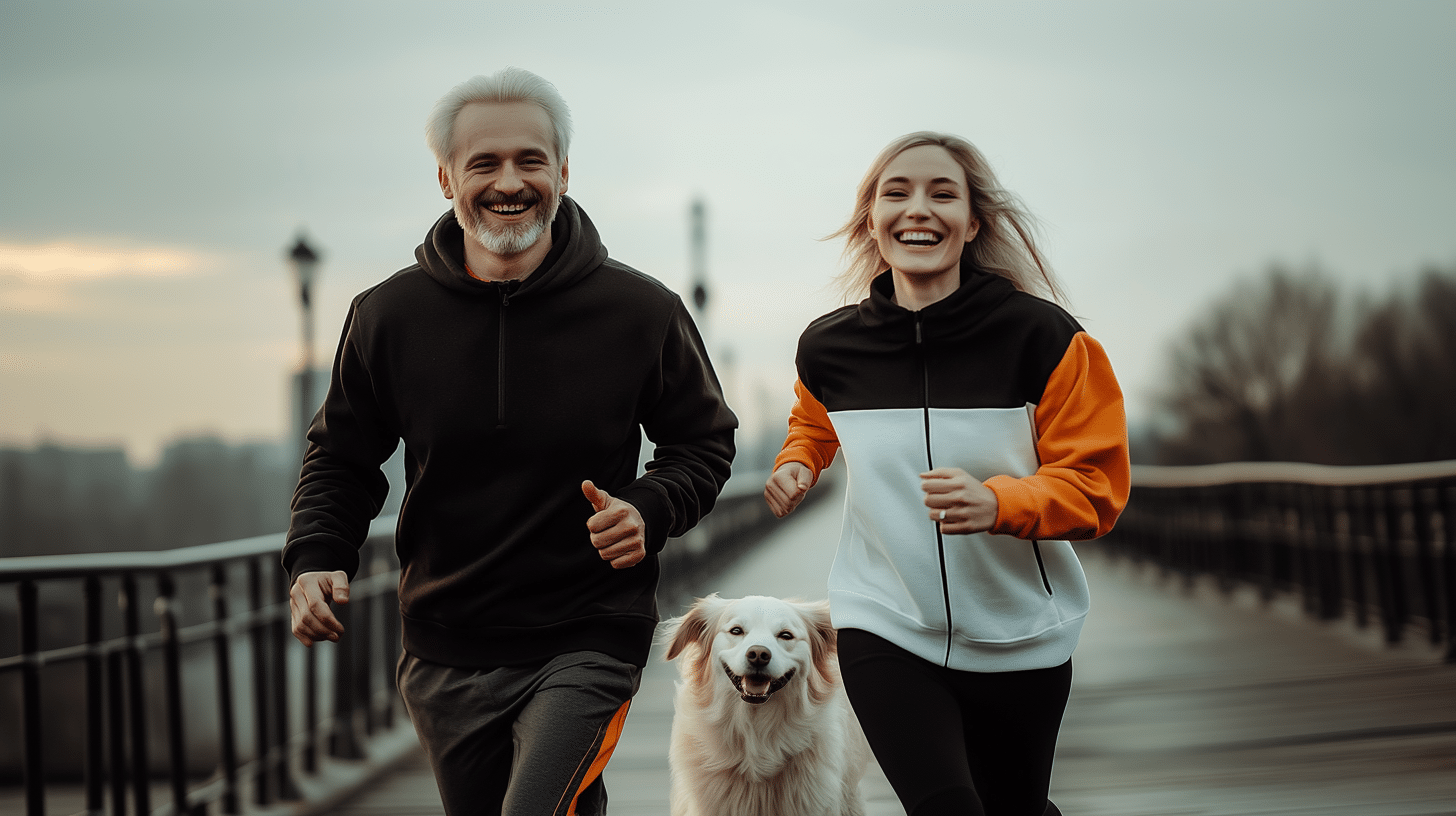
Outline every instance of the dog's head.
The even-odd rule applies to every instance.
[[[705,694],[711,681],[729,683],[745,703],[761,705],[795,681],[807,685],[808,695],[817,705],[829,697],[838,674],[832,663],[836,641],[827,601],[807,602],[754,595],[739,599],[723,599],[714,594],[696,601],[686,615],[666,622],[665,633],[668,643],[667,660],[685,656],[681,675]]]

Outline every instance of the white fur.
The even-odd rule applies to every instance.
[[[666,622],[663,637],[669,641],[668,660],[680,658],[670,749],[671,816],[862,816],[866,810],[858,786],[871,754],[841,685],[827,600],[810,604],[757,595],[731,601],[714,595],[698,600],[686,615]],[[743,678],[747,692],[760,695],[767,680],[780,680],[791,670],[795,674],[763,703],[748,703],[724,670],[724,666]],[[748,652],[765,648],[771,657],[755,672]]]

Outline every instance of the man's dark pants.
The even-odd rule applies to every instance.
[[[405,653],[397,666],[398,687],[432,766],[448,816],[484,814],[511,816],[596,816],[606,812],[606,790],[600,774],[616,745],[631,699],[640,682],[640,669],[598,652],[574,652],[557,657],[544,664],[486,669],[466,669],[427,662]]]

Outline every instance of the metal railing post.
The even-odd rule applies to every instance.
[[[1303,595],[1303,606],[1306,614],[1317,616],[1319,611],[1319,590],[1321,578],[1317,539],[1314,532],[1316,522],[1314,507],[1309,488],[1304,485],[1288,485],[1287,489],[1290,504],[1296,509],[1297,520],[1294,527],[1290,532],[1294,543],[1300,552],[1301,574],[1297,582]]]
[[[1451,480],[1441,490],[1439,500],[1441,533],[1438,540],[1441,548],[1441,564],[1447,643],[1446,662],[1456,663],[1456,480]]]
[[[1436,538],[1439,515],[1437,504],[1438,491],[1434,486],[1411,491],[1412,507],[1412,535],[1415,546],[1415,569],[1422,597],[1422,614],[1429,622],[1428,640],[1431,645],[1438,646],[1442,643],[1444,623],[1442,613],[1442,603]]]
[[[289,801],[300,799],[302,795],[293,780],[290,765],[289,689],[287,667],[287,649],[291,634],[288,614],[289,594],[288,576],[279,563],[272,582],[275,606],[280,606],[285,612],[274,619],[269,627],[272,633],[272,662],[274,718],[271,771],[276,782],[280,800]]]
[[[217,677],[219,759],[223,790],[220,807],[223,814],[237,814],[242,811],[238,789],[238,768],[230,644],[226,628],[228,617],[226,590],[226,564],[216,563],[212,566],[209,592],[213,608],[213,617],[218,627],[213,639]]]
[[[23,773],[27,816],[45,816],[44,782],[45,777],[41,725],[41,701],[39,675],[38,642],[38,593],[36,583],[25,579],[17,585],[19,608],[19,632],[21,653],[25,661],[21,669],[22,679],[22,711]]]
[[[398,694],[396,679],[396,669],[401,649],[401,623],[396,584],[381,594],[383,632],[381,653],[383,674],[388,703],[384,710],[384,724],[386,728],[394,727]]]
[[[271,743],[270,734],[270,696],[268,692],[267,651],[267,623],[264,611],[261,570],[259,559],[255,557],[248,560],[249,601],[252,612],[248,630],[251,651],[254,722],[254,802],[261,807],[271,804],[273,799],[268,770],[268,756]]]
[[[102,639],[102,592],[100,579],[93,575],[85,578],[83,587],[85,624],[85,641],[88,647],[85,659],[86,735],[85,761],[83,771],[87,812],[101,814],[104,808],[104,762],[103,657],[99,645]]]
[[[1320,580],[1320,598],[1319,617],[1324,620],[1333,620],[1341,617],[1344,607],[1341,552],[1335,529],[1336,508],[1332,488],[1326,486],[1310,485],[1308,489],[1311,495],[1313,522],[1312,530],[1313,544],[1317,549]]]
[[[372,596],[366,595],[355,604],[358,608],[354,617],[355,629],[353,646],[356,651],[353,659],[354,669],[351,673],[354,679],[357,708],[362,716],[362,727],[365,738],[374,734],[374,720],[372,690],[371,654],[375,632],[373,609],[374,605]],[[369,577],[373,576],[373,558],[368,561]]]
[[[1389,590],[1390,618],[1386,631],[1388,644],[1396,644],[1402,642],[1408,618],[1409,601],[1405,587],[1403,557],[1404,543],[1401,533],[1401,509],[1399,500],[1400,494],[1397,488],[1391,485],[1383,485],[1380,490],[1383,500],[1383,511],[1379,520],[1384,540],[1383,556],[1387,563],[1386,572]]]
[[[1378,487],[1371,487],[1366,489],[1368,517],[1366,521],[1371,532],[1371,558],[1385,641],[1389,644],[1399,643],[1400,631],[1396,623],[1393,577],[1391,573],[1392,560],[1390,556],[1389,530],[1386,518],[1386,504],[1384,491]]]
[[[1271,499],[1269,485],[1258,485],[1254,500],[1256,525],[1258,532],[1262,554],[1261,565],[1260,599],[1265,603],[1272,601],[1276,593],[1278,578],[1279,551],[1275,519],[1277,512]]]
[[[304,651],[304,727],[305,735],[301,758],[301,768],[308,773],[315,773],[318,768],[318,744],[319,740],[318,719],[318,668],[319,652],[318,643]]]
[[[134,574],[127,573],[122,576],[119,597],[127,645],[125,649],[131,761],[131,768],[134,808],[138,816],[150,815],[150,764],[147,725],[143,656],[141,648],[137,585]]]
[[[163,655],[163,680],[169,756],[169,772],[174,815],[191,813],[187,792],[187,756],[182,704],[183,690],[181,676],[180,644],[176,615],[176,595],[175,584],[170,574],[164,572],[158,575],[158,594],[153,605],[160,624]]]
[[[333,612],[346,629],[344,635],[334,644],[333,713],[329,739],[329,752],[332,757],[347,759],[359,759],[365,756],[357,734],[354,715],[356,704],[354,700],[354,683],[351,676],[354,670],[354,648],[359,636],[353,625],[353,616],[350,604],[334,605]]]
[[[1349,580],[1342,580],[1342,595],[1352,609],[1356,626],[1362,629],[1368,625],[1368,610],[1366,606],[1366,597],[1364,575],[1358,544],[1353,528],[1350,490],[1342,487],[1331,488],[1332,519],[1334,545],[1344,565],[1343,571]]]
[[[108,745],[110,757],[110,787],[113,816],[125,816],[128,769],[125,740],[124,655],[119,651],[111,651],[106,658],[107,671]]]

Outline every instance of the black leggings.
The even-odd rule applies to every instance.
[[[886,640],[862,630],[845,629],[838,632],[838,653],[845,687],[853,707],[879,763],[909,816],[1059,816],[1060,812],[1047,798],[1056,739],[1071,686],[1071,661],[1055,668],[999,673],[968,672],[943,668],[913,655]]]

